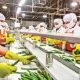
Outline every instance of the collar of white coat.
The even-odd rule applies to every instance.
[[[67,32],[73,31],[80,30],[80,28],[77,24],[72,28],[70,28],[65,31]]]
[[[65,33],[66,31],[64,27],[62,25],[57,31],[56,28],[53,28],[52,32],[54,32]]]

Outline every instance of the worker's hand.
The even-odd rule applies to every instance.
[[[80,51],[80,44],[76,44],[76,49],[79,49]]]
[[[30,55],[26,56],[19,56],[19,60],[22,62],[26,63],[30,63],[35,57],[36,56]]]
[[[18,60],[25,63],[29,63],[36,57],[32,55],[25,56],[21,56],[17,54],[10,51],[7,51],[5,57],[5,58],[14,60]]]
[[[11,37],[6,37],[6,42],[7,44],[15,41],[15,38]]]
[[[76,44],[76,47],[72,52],[74,58],[78,58],[78,56],[80,61],[80,44]]]
[[[8,63],[0,63],[0,77],[2,78],[9,75],[10,74],[14,73],[15,71],[16,73],[17,68],[14,66],[12,66]]]
[[[72,53],[76,63],[79,64],[80,64],[80,49],[75,49],[75,51],[74,49]]]

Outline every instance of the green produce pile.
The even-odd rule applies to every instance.
[[[53,50],[54,53],[57,54],[55,53],[60,54],[65,54],[65,52],[57,50]]]
[[[24,49],[24,47],[22,46],[17,49]]]
[[[23,51],[18,52],[18,54],[26,54],[26,55],[30,54],[29,50],[26,48],[22,46],[22,47],[17,48]]]
[[[76,49],[73,53],[73,55],[77,64],[80,64],[80,50],[78,49]]]
[[[74,54],[79,55],[80,54],[80,50],[76,49],[78,50],[74,51]]]
[[[20,80],[54,80],[52,78],[45,70],[41,71],[33,72],[28,70],[28,72],[21,74],[21,78],[18,79]]]
[[[72,63],[74,63],[74,58],[70,56],[63,56],[62,58],[66,61]]]
[[[41,42],[40,46],[46,46],[46,44],[42,43]]]
[[[60,51],[56,50],[55,49],[53,53],[57,56],[68,62],[73,63],[74,63],[74,58],[71,56],[67,56],[65,53],[65,52]]]
[[[11,65],[14,66],[17,64],[18,64],[19,60],[16,61]]]
[[[80,64],[80,60],[76,60],[76,63],[79,64]]]
[[[17,53],[19,54],[24,54],[29,55],[31,53],[27,50],[27,49],[20,52]]]

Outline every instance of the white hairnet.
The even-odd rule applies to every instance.
[[[68,13],[70,14],[66,14],[63,18],[63,20],[64,22],[69,21],[69,22],[73,20],[75,23],[77,21],[77,17],[76,14],[72,13]]]
[[[26,27],[22,27],[20,31],[25,32],[27,31]]]
[[[69,29],[75,27],[77,21],[77,17],[76,14],[72,13],[68,13],[70,14],[66,14],[63,18],[64,24],[65,22],[64,26],[67,30],[69,27]],[[68,22],[68,23],[67,24],[67,22]]]
[[[27,27],[22,27],[23,30],[27,29],[25,28]]]
[[[40,27],[43,26],[45,28],[47,28],[47,25],[43,22],[39,23],[36,27],[36,29],[42,28]]]
[[[55,20],[54,18],[54,23],[58,23],[60,26],[64,24],[63,23],[62,19],[58,18],[56,18]]]
[[[5,17],[1,12],[0,14],[0,20],[1,20],[5,21]]]
[[[42,22],[36,26],[36,30],[39,32],[47,32],[47,25],[43,22]]]
[[[47,25],[43,22],[38,25],[45,27],[43,28],[47,28]]]
[[[31,26],[29,26],[29,30],[34,30],[34,28],[31,24]]]

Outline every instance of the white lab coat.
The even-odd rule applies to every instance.
[[[37,29],[37,32],[46,33],[48,32],[46,28],[42,29],[44,28],[41,28]]]
[[[36,31],[34,27],[33,26],[29,26],[29,27],[28,31],[31,32],[35,32]]]
[[[52,32],[57,33],[65,33],[66,32],[65,28],[61,27],[57,30],[55,29],[57,28],[53,28]]]
[[[43,30],[42,31],[43,33],[47,33],[48,32],[46,28]]]
[[[29,32],[36,32],[36,30],[34,29],[28,29]]]
[[[27,29],[21,29],[20,32],[27,32],[29,30]]]
[[[71,33],[76,34],[80,34],[80,28],[77,24],[74,28],[68,29],[67,28],[66,33]]]

